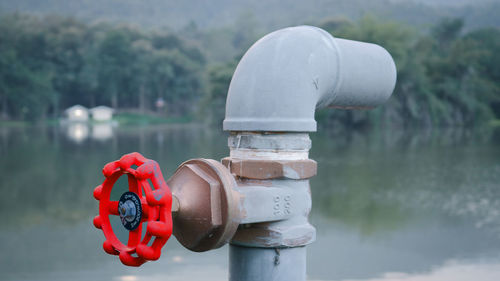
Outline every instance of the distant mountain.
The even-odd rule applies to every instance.
[[[498,0],[390,0],[393,2],[407,2],[412,1],[416,3],[422,3],[427,5],[436,6],[459,6],[472,5],[490,3],[494,2],[498,2]]]
[[[368,13],[374,14],[381,17],[403,21],[410,24],[425,27],[429,26],[443,17],[463,17],[466,22],[466,28],[472,28],[488,26],[500,26],[500,1],[482,0],[328,0],[313,0],[309,1],[295,0],[278,0],[256,1],[230,0],[192,0],[188,1],[170,0],[14,0],[0,0],[0,13],[22,12],[33,13],[42,15],[51,14],[57,14],[71,16],[90,21],[103,20],[114,22],[125,22],[140,25],[144,27],[152,27],[167,26],[174,29],[179,29],[191,23],[195,23],[200,28],[206,28],[219,27],[232,24],[243,17],[250,17],[265,30],[291,25],[317,23],[332,17],[340,17],[355,19]]]

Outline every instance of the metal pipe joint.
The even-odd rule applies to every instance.
[[[204,251],[220,247],[229,241],[233,244],[250,247],[296,247],[311,243],[315,238],[315,228],[308,223],[308,215],[311,208],[311,199],[308,179],[316,174],[316,162],[307,158],[311,140],[307,134],[267,134],[239,132],[229,136],[230,156],[220,162],[207,159],[195,159],[182,163],[168,182],[173,194],[176,208],[174,219],[174,234],[182,245],[194,251]]]

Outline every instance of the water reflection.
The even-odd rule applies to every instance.
[[[80,143],[86,139],[88,138],[89,133],[88,124],[84,123],[77,123],[75,122],[70,124],[66,125],[67,134],[68,138],[76,142],[76,143]]]
[[[100,123],[96,124],[93,124],[92,129],[92,138],[96,140],[103,141],[110,139],[113,137],[113,125],[110,123]]]
[[[89,138],[93,140],[101,141],[105,141],[111,139],[114,134],[114,128],[117,126],[116,123],[108,122],[98,123],[76,122],[68,122],[60,125],[60,129],[65,132],[67,138],[75,143],[80,144]]]
[[[485,281],[492,280],[497,280],[500,275],[500,263],[490,262],[486,261],[482,264],[470,263],[452,260],[440,267],[433,269],[429,272],[423,273],[410,274],[402,272],[387,272],[376,278],[362,279],[345,279],[345,281],[397,281],[439,281],[446,280],[461,281],[480,280]],[[314,281],[321,281],[318,279],[314,279]]]
[[[309,280],[459,280],[466,277],[476,280],[498,280],[500,260],[500,152],[498,132],[486,131],[430,131],[398,132],[388,131],[344,132],[340,134],[314,134],[311,158],[318,161],[318,176],[312,180],[313,210],[310,218],[318,230],[318,241],[309,246]],[[223,280],[227,278],[227,248],[200,254],[186,251],[173,239],[168,243],[161,261],[146,264],[142,270],[122,267],[117,259],[109,256],[101,251],[102,234],[91,227],[92,217],[97,214],[97,203],[91,196],[93,188],[103,180],[100,170],[104,164],[132,151],[141,151],[145,156],[156,159],[165,170],[165,176],[170,176],[178,164],[190,158],[201,157],[219,159],[227,154],[225,133],[198,126],[173,125],[154,127],[103,127],[87,126],[74,129],[54,127],[40,128],[0,128],[0,213],[3,219],[0,233],[0,280],[83,280],[96,279],[111,280]]]

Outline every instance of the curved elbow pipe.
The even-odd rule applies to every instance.
[[[245,54],[237,66],[230,84],[226,105],[226,114],[223,126],[224,130],[235,131],[275,131],[310,132],[316,131],[316,123],[314,116],[316,108],[328,106],[350,109],[359,108],[372,108],[384,103],[390,96],[394,88],[396,80],[396,68],[392,57],[383,47],[373,44],[335,38],[322,29],[309,26],[299,26],[279,30],[271,33],[257,41]]]

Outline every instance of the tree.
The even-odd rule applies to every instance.
[[[211,122],[215,124],[221,124],[224,118],[226,97],[228,92],[230,82],[237,64],[236,60],[225,64],[213,66],[209,69],[209,88],[204,98],[202,99],[201,104],[200,119],[206,122]]]

